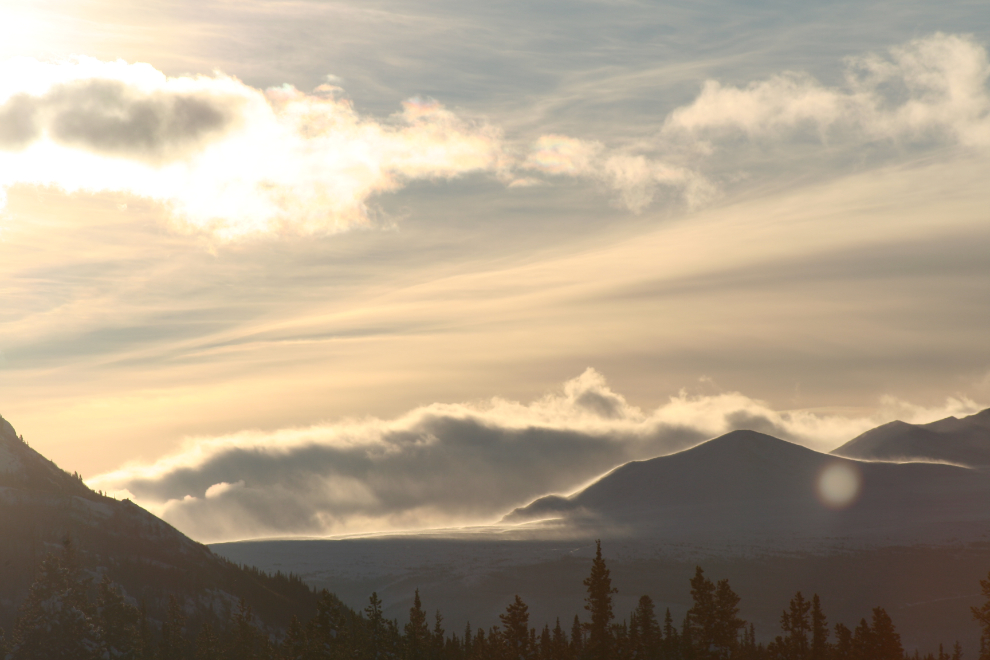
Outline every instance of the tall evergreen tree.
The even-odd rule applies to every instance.
[[[584,651],[584,628],[579,619],[578,615],[575,615],[571,630],[570,648],[572,658],[582,658]]]
[[[904,653],[900,638],[888,613],[881,607],[873,608],[872,625],[873,654],[874,660],[902,660]]]
[[[182,607],[174,594],[169,596],[165,619],[162,624],[158,656],[160,660],[185,660],[185,640],[184,635],[185,617]]]
[[[811,616],[811,641],[810,656],[811,660],[827,660],[829,652],[829,644],[828,642],[829,632],[827,619],[822,609],[820,599],[818,594],[814,594],[812,599]]]
[[[434,629],[431,636],[431,657],[435,660],[441,660],[444,653],[445,641],[445,632],[442,623],[443,618],[438,608],[435,613],[435,622]]]
[[[810,654],[810,641],[809,637],[810,627],[809,613],[811,608],[811,603],[805,600],[801,593],[797,592],[790,602],[789,609],[783,612],[780,625],[784,635],[780,640],[780,651],[783,658],[787,660],[807,660]]]
[[[209,622],[205,622],[201,627],[196,639],[196,643],[195,660],[223,660],[223,655],[221,645],[219,640],[212,626]]]
[[[555,626],[552,633],[552,652],[550,656],[550,660],[567,660],[569,648],[569,641],[565,632],[561,625],[559,617],[557,617]]]
[[[990,660],[990,574],[989,572],[986,580],[980,580],[981,591],[985,601],[980,607],[973,606],[971,609],[973,618],[981,627],[980,651],[979,660]]]
[[[505,613],[499,616],[502,626],[504,647],[506,660],[532,660],[533,656],[530,640],[529,620],[528,607],[517,594],[513,602],[507,608]]]
[[[98,588],[96,609],[102,652],[107,660],[131,660],[140,656],[140,642],[137,628],[139,613],[137,609],[125,601],[119,586],[112,582],[105,573]]]
[[[387,625],[383,613],[382,606],[382,602],[377,595],[377,592],[373,592],[369,599],[369,605],[364,609],[368,624],[369,645],[370,643],[369,655],[374,660],[378,660],[385,657]]]
[[[42,561],[37,577],[20,609],[13,632],[11,648],[8,657],[12,660],[94,660],[102,655],[98,628],[94,620],[95,614],[86,596],[85,583],[80,577],[71,542],[66,542],[62,558],[50,554]]]
[[[427,621],[427,615],[422,606],[418,588],[414,595],[414,605],[410,608],[409,621],[405,626],[404,645],[404,657],[408,660],[426,660],[429,654],[431,637]]]
[[[629,636],[631,657],[637,660],[654,660],[659,657],[663,639],[661,630],[656,618],[654,603],[648,595],[642,595],[636,608],[630,618]]]
[[[739,631],[746,623],[738,617],[740,597],[734,593],[725,579],[719,581],[716,585],[706,578],[701,568],[696,566],[696,573],[690,582],[693,601],[692,608],[688,611],[686,631],[690,633],[692,649],[696,658],[704,660],[729,658],[738,644]]]
[[[835,624],[835,633],[836,641],[833,650],[833,658],[836,660],[851,660],[853,653],[853,636],[852,632],[848,627],[841,623]]]
[[[875,660],[875,645],[873,637],[873,632],[869,624],[865,619],[861,619],[860,623],[855,629],[853,633],[850,656],[850,660]]]
[[[590,612],[590,621],[587,625],[588,635],[586,647],[587,657],[591,660],[609,660],[611,647],[610,625],[614,617],[612,602],[612,595],[618,591],[611,586],[610,572],[602,556],[600,540],[596,540],[596,556],[593,562],[590,575],[583,583],[587,590],[585,609]]]

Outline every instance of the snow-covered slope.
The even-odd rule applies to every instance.
[[[970,466],[990,466],[990,408],[979,413],[963,418],[950,417],[924,425],[917,425],[896,421],[881,426],[866,432],[834,450],[833,455],[869,460],[898,461],[912,460],[944,462]]]

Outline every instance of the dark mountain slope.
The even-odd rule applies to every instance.
[[[831,452],[838,456],[868,460],[897,461],[928,461],[945,462],[970,466],[990,466],[990,408],[979,413],[963,418],[950,417],[924,425],[917,425],[896,421],[881,426],[864,433]]]
[[[0,419],[0,626],[9,628],[19,604],[33,580],[39,562],[49,552],[60,552],[66,540],[72,543],[82,566],[95,580],[104,571],[123,586],[129,596],[146,603],[150,617],[158,616],[170,592],[186,600],[188,608],[221,611],[245,598],[261,618],[271,625],[284,626],[293,614],[308,619],[315,606],[315,594],[299,580],[280,575],[272,577],[255,570],[243,568],[213,554],[206,546],[195,542],[128,500],[118,501],[89,490],[77,475],[68,474],[28,446],[6,420]]]
[[[990,473],[941,464],[866,463],[835,457],[752,431],[735,431],[678,454],[624,464],[577,494],[567,497],[549,496],[508,514],[505,523],[559,517],[584,527],[605,524],[624,526],[632,536],[668,538],[701,535],[728,537],[755,533],[772,535],[793,534],[820,536],[873,537],[879,534],[915,537],[920,541],[929,538],[932,529],[990,523]],[[826,505],[821,492],[822,474],[835,466],[859,478],[858,495],[846,506],[837,508]]]

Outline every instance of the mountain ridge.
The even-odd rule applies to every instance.
[[[926,424],[912,424],[897,420],[867,431],[830,452],[834,455],[865,460],[905,462],[942,462],[973,467],[990,467],[990,408],[960,419],[952,416]]]

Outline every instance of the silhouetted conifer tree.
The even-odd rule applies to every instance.
[[[415,589],[413,608],[410,608],[409,622],[405,625],[404,646],[404,657],[408,660],[427,660],[431,645],[430,641],[431,637],[425,612],[422,607],[419,590]]]
[[[584,649],[584,629],[577,615],[575,615],[571,631],[570,648],[572,658],[577,659],[583,657]]]
[[[636,608],[630,617],[629,632],[630,656],[636,660],[656,660],[659,656],[662,643],[662,632],[656,618],[654,603],[648,595],[642,595]]]
[[[904,656],[901,640],[889,615],[882,607],[877,607],[873,609],[872,624],[872,635],[874,660],[901,660]]]
[[[383,614],[382,603],[377,594],[377,592],[373,592],[369,599],[369,604],[364,611],[367,618],[369,643],[370,647],[369,651],[369,655],[373,660],[377,660],[388,657],[386,653],[386,637],[388,629],[386,621]]]
[[[184,634],[185,616],[178,600],[175,595],[169,595],[165,619],[162,624],[159,648],[159,660],[185,660],[185,641]]]
[[[569,642],[567,635],[561,625],[559,617],[557,617],[555,626],[552,633],[552,651],[550,655],[550,660],[568,660]]]
[[[517,594],[513,602],[507,608],[505,613],[499,616],[502,626],[502,634],[506,660],[533,660],[533,650],[530,644],[530,635],[528,607]]]
[[[74,660],[94,660],[101,655],[99,631],[94,619],[94,613],[86,597],[84,581],[80,577],[72,544],[67,541],[61,558],[50,553],[42,562],[37,577],[20,609],[13,633],[9,660],[54,660],[64,658]]]
[[[665,614],[663,629],[663,638],[662,653],[661,657],[665,660],[679,660],[681,656],[680,649],[681,642],[677,629],[674,624],[670,610],[667,608]]]
[[[820,599],[818,595],[814,594],[812,599],[811,616],[811,641],[810,656],[811,660],[827,660],[829,653],[829,644],[828,642],[829,632],[827,619],[822,609]]]
[[[104,575],[99,586],[96,606],[102,652],[106,660],[132,660],[140,656],[141,646],[137,627],[139,615],[138,609],[125,602],[119,586],[112,582],[107,574]]]
[[[973,618],[981,627],[980,651],[979,660],[990,660],[990,574],[989,572],[986,580],[980,580],[981,591],[985,601],[980,607],[971,607]]]
[[[805,600],[802,593],[798,592],[790,602],[789,609],[783,612],[781,616],[780,625],[784,635],[776,639],[777,652],[783,660],[807,660],[810,653],[810,642],[809,638],[810,628],[809,614],[811,607],[811,603]]]
[[[696,575],[690,580],[693,606],[688,612],[687,619],[694,656],[700,660],[729,658],[737,646],[739,631],[746,623],[737,616],[740,597],[731,590],[726,579],[718,581],[717,585],[704,577],[703,570],[696,566]]]
[[[849,660],[852,658],[853,636],[852,632],[848,627],[841,623],[836,623],[835,628],[836,643],[833,648],[833,658],[836,660]]]
[[[196,639],[196,643],[195,660],[223,660],[223,655],[220,642],[210,623],[206,621],[201,627]]]
[[[617,593],[617,589],[612,588],[611,584],[610,573],[602,557],[601,540],[596,540],[596,554],[589,577],[585,579],[583,584],[587,589],[585,609],[590,612],[590,621],[586,626],[589,633],[585,650],[587,657],[591,660],[609,660],[611,645],[610,625],[614,617],[612,605],[612,594]]]
[[[444,653],[445,643],[445,632],[442,623],[443,618],[438,608],[435,613],[435,623],[431,638],[431,657],[435,660],[441,660]]]

